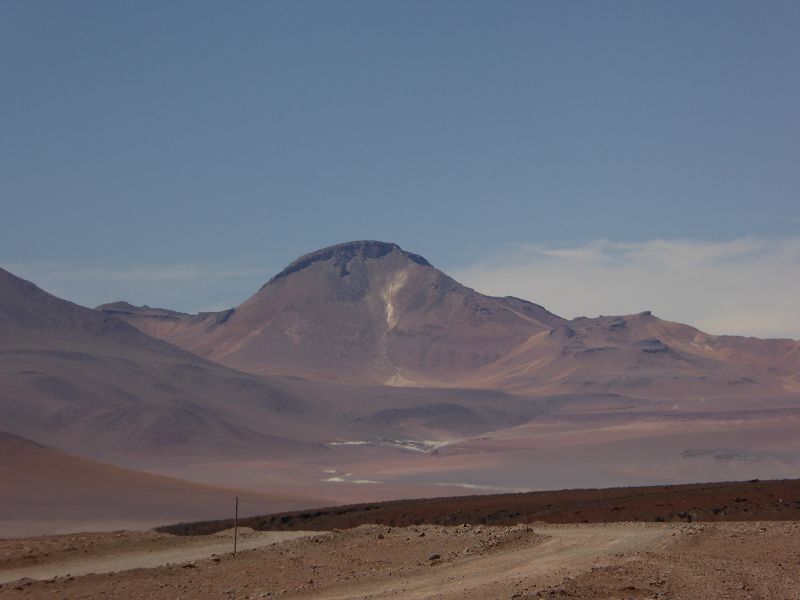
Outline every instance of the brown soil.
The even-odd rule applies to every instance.
[[[46,538],[31,540],[22,540],[22,546],[6,548],[7,568],[0,568],[0,584],[26,579],[46,580],[69,576],[77,577],[97,573],[111,573],[136,569],[149,569],[207,559],[231,553],[234,546],[233,531],[212,535],[179,538],[145,532],[120,532],[99,542],[94,536],[55,537],[49,545],[50,552],[41,552],[41,547]],[[316,535],[316,532],[256,532],[251,529],[240,529],[237,540],[238,552],[247,551],[291,540]]]
[[[559,588],[559,595],[568,598],[603,598],[612,597],[622,600],[645,599],[678,599],[717,598],[729,600],[776,599],[794,599],[800,596],[800,523],[726,523],[686,526],[674,534],[674,541],[664,547],[646,551],[607,566],[592,569],[571,580],[566,580]],[[542,597],[555,597],[549,589]]]
[[[104,533],[85,533],[73,535],[42,536],[24,539],[0,539],[0,570],[21,568],[78,558],[102,556],[112,551],[131,551],[149,549],[158,549],[185,546],[187,542],[191,543],[191,539],[182,540],[175,536],[148,531],[135,532],[127,531]]]
[[[508,525],[537,522],[556,523],[595,523],[624,521],[661,522],[784,520],[800,520],[800,480],[780,480],[676,485],[602,489],[589,489],[392,501],[298,511],[245,519],[241,523],[257,530],[325,530],[350,528],[369,523],[397,526],[428,524],[451,525],[463,523],[490,525]],[[232,526],[231,520],[179,524],[158,528],[162,532],[183,535],[212,533]]]
[[[422,598],[461,599],[595,598],[685,600],[700,598],[750,599],[795,598],[800,594],[800,580],[795,576],[800,564],[800,524],[793,522],[754,522],[750,523],[667,524],[624,523],[581,525],[545,525],[502,527],[472,526],[427,526],[403,528],[368,526],[318,535],[240,553],[235,559],[228,555],[171,566],[37,581],[22,580],[0,586],[1,598],[144,598],[161,599],[194,598],[246,599],[265,598]]]
[[[166,555],[173,554],[177,556],[213,546],[222,546],[221,553],[228,552],[233,544],[233,530],[228,530],[209,536],[177,536],[149,531],[120,531],[104,533],[83,533],[71,535],[58,535],[4,540],[0,539],[0,582],[8,578],[3,575],[11,570],[27,569],[45,566],[72,564],[77,565],[86,561],[94,562],[111,559],[120,555],[132,555],[139,553]],[[251,529],[240,527],[238,531],[239,548],[274,542],[304,536],[304,532],[256,532]],[[49,570],[42,567],[41,572]]]

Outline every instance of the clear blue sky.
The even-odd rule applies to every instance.
[[[30,265],[47,264],[66,269],[135,268],[142,265],[248,265],[241,290],[263,279],[258,269],[277,270],[301,253],[340,241],[365,238],[395,241],[443,267],[457,269],[507,244],[580,243],[602,238],[623,242],[684,238],[714,241],[751,236],[778,238],[797,235],[800,223],[800,2],[673,1],[483,2],[451,1],[119,2],[2,1],[0,9],[0,263],[37,273]],[[95,280],[70,290],[75,299],[87,303],[115,298]],[[180,295],[172,298],[186,310],[229,300],[206,291],[196,307]]]

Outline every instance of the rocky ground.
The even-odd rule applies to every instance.
[[[800,592],[800,522],[719,522],[699,524],[623,523],[556,525],[536,524],[501,527],[463,525],[449,527],[430,525],[399,528],[373,525],[329,532],[294,533],[299,538],[283,541],[268,532],[243,532],[240,548],[245,547],[235,558],[219,549],[230,546],[230,533],[182,538],[150,533],[120,533],[5,541],[0,546],[4,561],[0,576],[18,575],[29,560],[44,580],[18,579],[0,586],[1,598],[41,598],[195,599],[318,598],[322,599],[371,598],[479,598],[693,599],[702,598],[798,600]],[[142,564],[143,557],[162,565],[118,571]],[[68,571],[86,572],[94,565],[95,574],[77,575]]]

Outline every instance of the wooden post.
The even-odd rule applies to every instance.
[[[239,499],[236,495],[235,503],[235,507],[234,530],[234,544],[233,555],[235,558],[237,552],[238,530],[238,511]]]

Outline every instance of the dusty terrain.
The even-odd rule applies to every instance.
[[[108,533],[80,534],[0,541],[0,580],[1,584],[25,578],[43,580],[58,577],[85,575],[95,573],[110,573],[127,570],[152,568],[195,560],[207,559],[232,552],[234,533],[230,530],[210,536],[177,537],[148,531],[124,531]],[[237,551],[251,550],[289,540],[316,535],[310,532],[258,532],[245,528],[239,528],[236,537]]]
[[[615,598],[620,600],[721,598],[732,599],[793,599],[800,595],[800,524],[793,522],[712,523],[708,524],[663,524],[619,523],[582,525],[454,526],[416,526],[405,528],[368,525],[345,531],[323,532],[289,541],[266,538],[258,547],[240,552],[236,557],[221,553],[219,536],[172,539],[140,533],[122,533],[104,537],[97,551],[97,538],[74,536],[53,541],[20,540],[0,546],[7,559],[0,573],[5,582],[0,589],[0,598],[229,598],[309,598],[332,599],[365,598],[517,599],[530,598]],[[27,573],[48,579],[6,581],[23,573],[18,566],[28,554],[39,564]],[[155,562],[177,560],[183,552],[183,560],[167,566],[153,566]],[[51,557],[40,556],[44,547],[50,548]],[[104,572],[110,568],[131,570]]]

